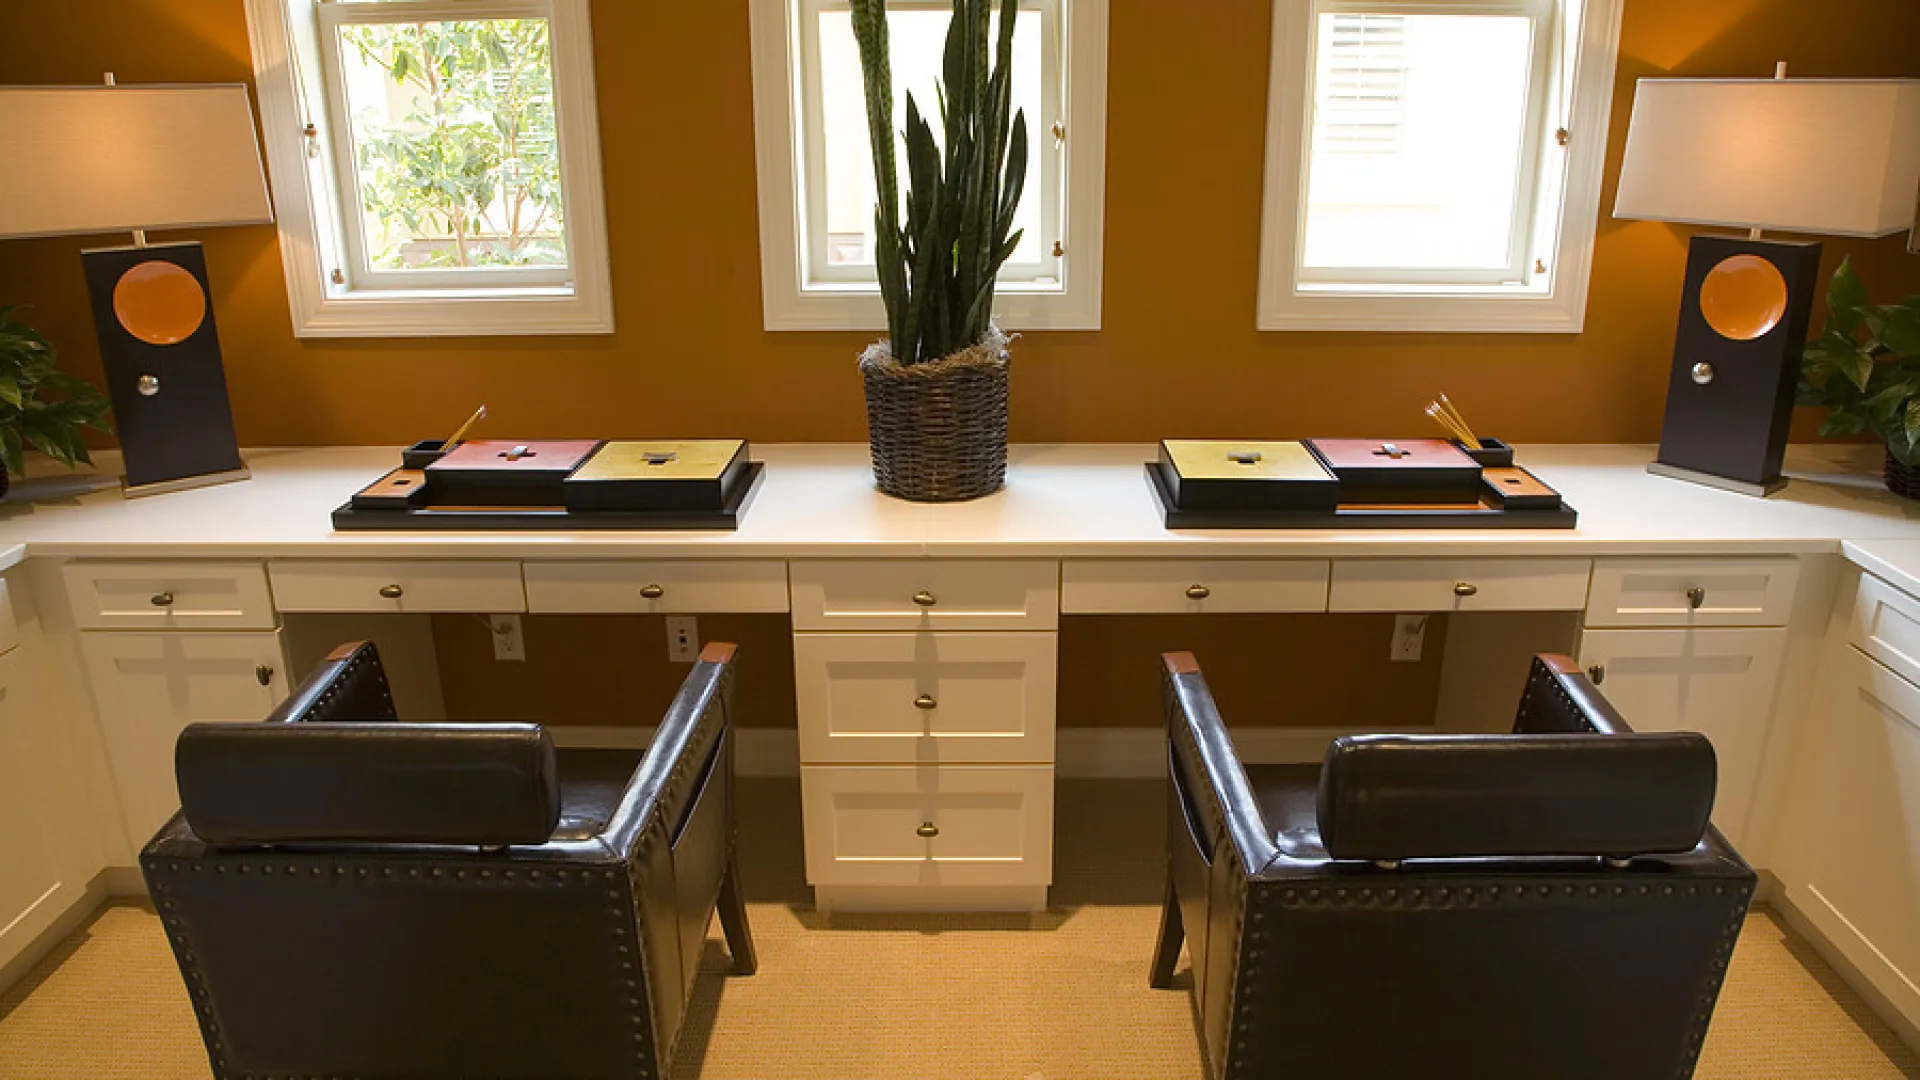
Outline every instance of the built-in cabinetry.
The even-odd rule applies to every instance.
[[[1744,839],[1773,719],[1789,618],[1799,575],[1799,560],[1792,558],[1671,559],[1596,559],[1579,652],[1579,661],[1632,726],[1647,731],[1690,730],[1704,733],[1715,746],[1719,779],[1712,820],[1737,848]]]
[[[822,909],[1044,909],[1051,875],[1058,563],[1048,560],[976,560],[794,561],[790,567],[807,874]]]
[[[1903,1018],[1909,1039],[1920,1029],[1920,601],[1867,574],[1842,595],[1788,798],[1798,831],[1781,873],[1789,902],[1866,985],[1865,989]]]
[[[19,647],[19,633],[8,598],[8,585],[0,579],[0,821],[5,823],[4,855],[0,857],[0,967],[48,923],[47,910],[63,882],[62,859],[58,846],[54,803],[47,799],[45,789],[50,756],[46,737],[49,717],[37,714],[27,685],[32,673]]]
[[[31,608],[24,574],[16,569],[0,578],[0,827],[5,830],[0,842],[0,988],[32,960],[49,935],[94,892],[93,879],[100,869],[97,851],[87,826],[86,785],[71,753],[76,732],[53,689],[40,621]],[[27,614],[17,618],[16,606]]]
[[[138,850],[179,807],[171,750],[180,731],[193,722],[249,722],[261,720],[289,691],[286,663],[265,567],[260,561],[142,561],[76,560],[61,567],[63,579],[115,783],[128,850]]]

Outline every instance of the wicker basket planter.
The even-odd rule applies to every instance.
[[[1886,487],[1894,493],[1908,499],[1920,500],[1920,466],[1910,466],[1902,464],[1889,451],[1885,458],[1883,477]]]
[[[887,494],[912,501],[935,502],[960,501],[988,495],[1003,487],[1006,465],[1009,388],[1009,339],[995,329],[978,345],[936,361],[902,366],[884,341],[869,347],[859,360],[867,401],[873,468],[877,487]]]

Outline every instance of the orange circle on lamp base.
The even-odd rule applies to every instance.
[[[203,323],[206,313],[206,296],[198,281],[190,272],[170,262],[151,260],[134,265],[124,273],[114,287],[112,304],[116,319],[130,335],[148,344],[164,346],[177,344],[191,336]]]
[[[1702,281],[1699,297],[1702,314],[1709,326],[1723,337],[1738,341],[1755,340],[1772,331],[1784,317],[1788,304],[1788,288],[1783,276],[1772,262],[1755,255],[1743,254],[1728,257],[1714,266]]]

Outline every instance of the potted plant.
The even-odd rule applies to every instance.
[[[908,187],[903,210],[896,171],[892,81],[885,0],[852,0],[852,21],[860,52],[876,183],[876,269],[890,336],[865,350],[860,360],[867,402],[876,485],[887,494],[922,502],[972,499],[998,490],[1005,479],[1009,341],[992,320],[996,275],[1021,238],[1011,227],[1027,173],[1028,143],[1024,111],[1012,111],[1011,57],[1018,0],[1002,0],[990,66],[990,0],[953,0],[940,85],[940,141],[912,96],[906,94],[904,135]]]
[[[1869,304],[1863,285],[1847,259],[1833,275],[1828,294],[1829,318],[1821,334],[1806,346],[1796,401],[1800,405],[1829,407],[1830,413],[1818,431],[1824,436],[1842,436],[1871,431],[1886,445],[1884,479],[1888,489],[1908,499],[1920,499],[1920,294],[1895,304]]]
[[[94,386],[55,367],[55,350],[45,338],[13,317],[15,307],[0,308],[0,496],[4,496],[9,485],[9,473],[24,473],[24,452],[29,446],[71,468],[92,461],[79,433],[82,426],[110,432],[104,418],[109,404]],[[49,399],[41,396],[44,390],[53,390],[60,396]]]

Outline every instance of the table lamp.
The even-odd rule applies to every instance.
[[[197,240],[148,245],[144,231],[264,223],[272,217],[247,89],[243,84],[115,86],[111,75],[98,87],[0,87],[0,161],[0,239],[131,231],[133,245],[82,251],[107,387],[123,452],[126,494],[132,496],[244,479],[213,315],[204,252]]]
[[[1763,230],[1856,237],[1888,236],[1913,226],[1920,181],[1920,80],[1786,79],[1783,63],[1773,79],[1642,79],[1638,81],[1614,217],[1743,228],[1746,235],[1695,234],[1690,244],[1659,454],[1648,471],[1763,497],[1778,490],[1799,364],[1819,283],[1820,243],[1762,239]]]

